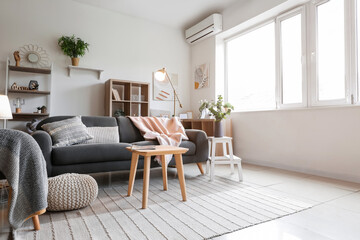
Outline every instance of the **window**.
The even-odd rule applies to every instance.
[[[338,100],[345,99],[345,43],[344,20],[344,0],[331,0],[317,6],[317,101],[334,100]]]
[[[226,92],[227,100],[235,106],[235,111],[290,108],[356,104],[360,106],[360,86],[360,0],[312,0],[301,6],[270,19],[271,23],[249,29],[230,39],[225,39],[226,49],[226,65],[225,70],[227,87]]]
[[[359,80],[360,82],[360,0],[357,1],[356,9],[357,25],[356,23],[357,29],[357,49],[357,83],[358,89],[357,87],[358,95],[359,97],[360,86]],[[354,100],[353,98],[352,100]]]
[[[305,76],[303,68],[303,46],[302,13],[303,9],[300,9],[282,16],[277,19],[278,30],[278,34],[280,38],[278,42],[278,53],[280,57],[279,75],[280,93],[280,106],[291,105],[297,105],[304,106],[304,98],[303,94],[306,86],[303,80]]]
[[[275,102],[275,42],[274,38],[275,34],[275,30],[274,23],[272,22],[240,36],[228,42],[227,47],[227,73],[228,87],[227,91],[228,101],[235,104],[235,111],[261,109],[273,109],[276,107]]]

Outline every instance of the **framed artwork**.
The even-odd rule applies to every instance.
[[[187,115],[187,119],[193,119],[193,113],[194,112],[190,111],[186,113]]]
[[[188,119],[188,117],[187,113],[182,113],[184,114],[179,114],[179,118],[182,119]]]
[[[159,81],[155,79],[154,74],[156,73],[153,73],[153,99],[157,101],[173,101],[174,99],[174,93],[170,83],[168,79],[166,77],[164,81]],[[178,74],[168,73],[175,88],[178,94],[179,94],[178,89]]]
[[[197,89],[205,88],[209,87],[209,65],[208,63],[204,63],[195,67],[194,76],[194,88]]]

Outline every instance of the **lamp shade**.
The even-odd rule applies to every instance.
[[[156,72],[155,73],[155,79],[158,81],[164,81],[166,77],[166,71],[164,67],[163,69],[161,69]]]
[[[12,114],[8,97],[5,95],[0,95],[0,119],[11,119],[13,118]]]

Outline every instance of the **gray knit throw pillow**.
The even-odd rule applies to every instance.
[[[86,126],[82,122],[80,117],[78,116],[72,118],[60,121],[49,123],[42,125],[42,128],[49,133],[52,138],[53,144],[54,147],[58,147],[67,146],[75,144],[82,143],[93,138],[88,132]]]

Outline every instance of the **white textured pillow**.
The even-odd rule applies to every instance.
[[[119,143],[119,136],[118,127],[116,126],[114,127],[88,127],[87,130],[92,137],[93,135],[93,139],[87,141],[84,143]]]
[[[67,146],[75,144],[82,143],[93,138],[88,132],[86,126],[82,123],[81,118],[79,116],[68,119],[45,124],[40,127],[46,131],[47,131],[52,138],[53,144],[54,147],[58,147]]]

